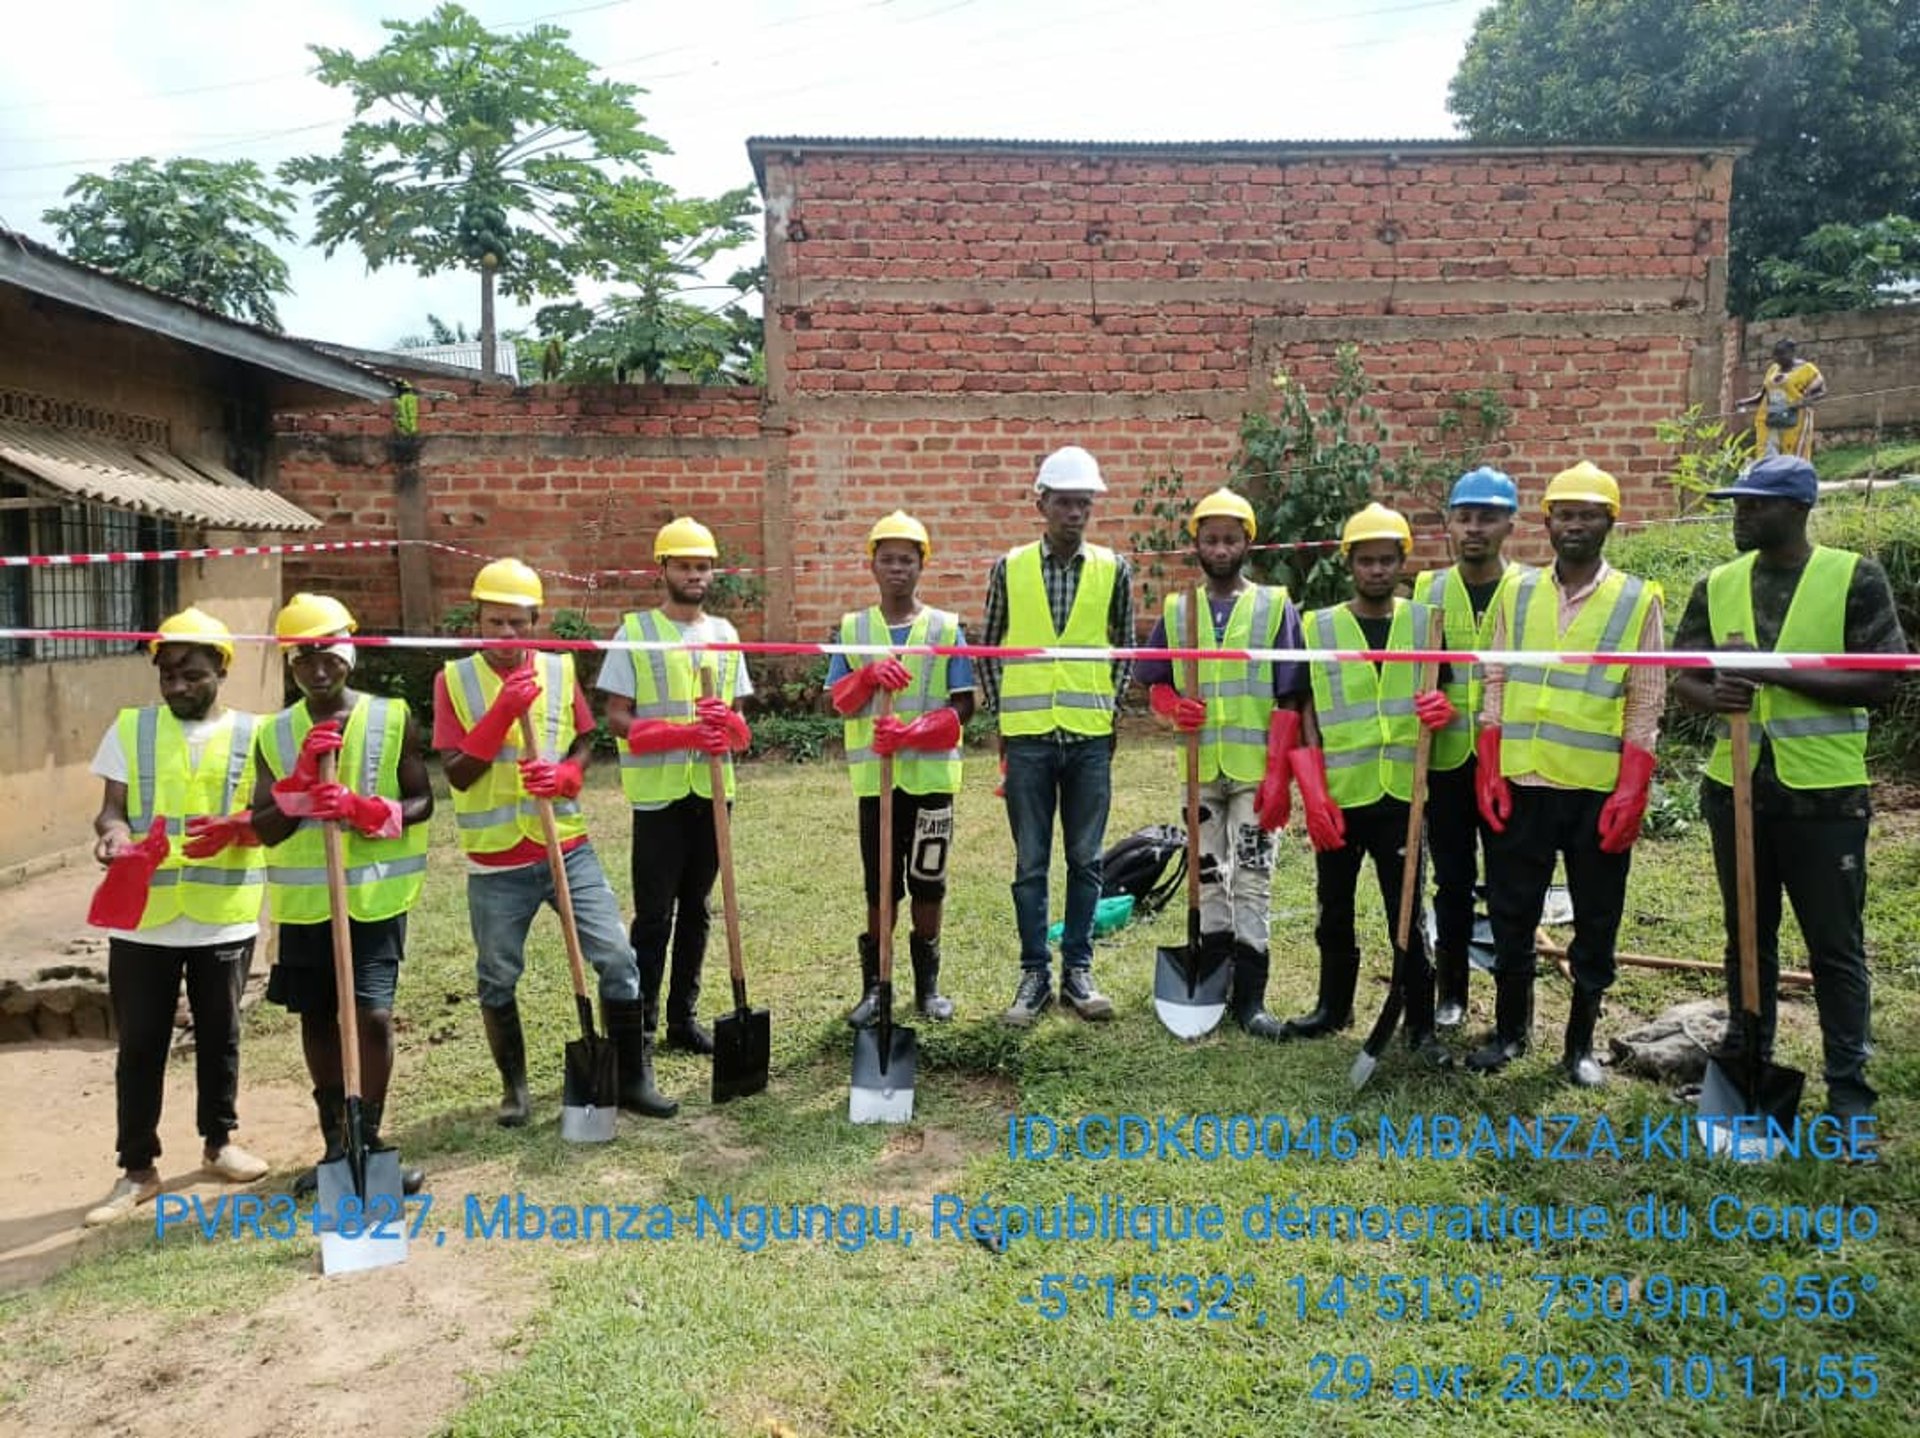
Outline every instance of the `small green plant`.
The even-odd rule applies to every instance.
[[[1187,550],[1186,516],[1191,505],[1182,471],[1175,470],[1152,476],[1132,505],[1132,514],[1147,521],[1146,527],[1129,535],[1142,585],[1143,600],[1149,612],[1157,612],[1165,595],[1176,582],[1178,557]]]
[[[765,584],[756,571],[741,572],[734,567],[735,562],[723,548],[715,567],[715,572],[705,596],[704,606],[708,612],[731,615],[761,610],[765,599]]]
[[[444,613],[439,622],[441,632],[450,636],[467,637],[477,634],[478,626],[479,607],[477,601],[467,600],[452,606]]]
[[[1730,432],[1720,420],[1707,415],[1703,406],[1695,403],[1677,418],[1655,422],[1655,436],[1661,443],[1675,446],[1677,453],[1668,479],[1679,495],[1682,512],[1693,511],[1710,491],[1730,485],[1752,457],[1748,434],[1744,429]]]

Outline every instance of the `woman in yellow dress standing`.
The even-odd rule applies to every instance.
[[[1754,456],[1755,460],[1781,454],[1810,458],[1813,431],[1811,406],[1826,395],[1826,381],[1812,361],[1798,359],[1794,340],[1782,338],[1772,348],[1773,359],[1757,392],[1739,401],[1739,409],[1756,408]]]

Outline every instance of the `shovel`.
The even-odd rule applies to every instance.
[[[1220,955],[1205,954],[1200,939],[1199,731],[1186,734],[1185,814],[1187,853],[1187,941],[1184,948],[1157,947],[1154,980],[1154,1008],[1164,1027],[1177,1037],[1188,1040],[1202,1037],[1216,1028],[1225,1011],[1234,975]],[[1198,587],[1187,603],[1184,643],[1189,650],[1198,649],[1198,611],[1206,596]],[[1198,659],[1187,660],[1187,692],[1197,698],[1200,688]]]
[[[914,1029],[892,1024],[892,973],[894,908],[893,871],[893,756],[888,754],[879,757],[878,863],[879,897],[878,976],[879,1008],[875,1025],[855,1030],[848,1118],[854,1123],[905,1123],[912,1119],[918,1038]],[[891,710],[892,692],[882,690],[877,714],[885,718]]]
[[[349,911],[341,835],[337,821],[324,821],[322,827],[328,886],[330,928],[346,1111],[342,1157],[318,1164],[315,1227],[320,1230],[322,1272],[329,1276],[392,1265],[406,1260],[407,1248],[401,1168],[396,1148],[368,1149],[365,1140]],[[336,755],[322,754],[318,772],[323,782],[334,780]]]
[[[1357,1092],[1367,1084],[1400,1021],[1404,1007],[1413,916],[1416,903],[1428,779],[1432,731],[1419,724],[1416,742],[1410,806],[1394,942],[1394,969],[1387,998],[1349,1073],[1351,1088]],[[1437,670],[1431,663],[1422,662],[1416,671],[1415,690],[1417,694],[1435,686]]]
[[[723,896],[724,916],[734,1010],[718,1018],[713,1027],[714,1056],[711,1097],[714,1104],[759,1093],[767,1087],[770,1056],[770,1017],[768,1011],[749,1007],[744,970],[730,835],[730,821],[725,792],[725,758],[718,754],[708,755],[716,849]],[[714,697],[713,671],[703,664],[700,671],[701,697]]]
[[[1772,1063],[1761,1054],[1759,980],[1758,976],[1749,715],[1743,712],[1728,715],[1732,752],[1736,886],[1736,917],[1742,1050],[1736,1061],[1710,1057],[1702,1082],[1696,1126],[1711,1152],[1728,1153],[1741,1162],[1773,1158],[1775,1146],[1764,1133],[1752,1128],[1790,1127],[1796,1116],[1805,1080],[1804,1073]]]
[[[563,1046],[563,1102],[560,1127],[563,1140],[576,1143],[605,1143],[615,1137],[619,1095],[616,1052],[610,1040],[595,1034],[592,1005],[585,985],[584,966],[565,865],[551,799],[536,797],[569,967],[581,1034]],[[539,751],[530,715],[523,713],[519,721],[524,750],[529,756]]]

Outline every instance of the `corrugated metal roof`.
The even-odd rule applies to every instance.
[[[396,348],[390,353],[401,358],[422,360],[459,369],[472,371],[478,376],[482,367],[482,346],[479,340]],[[495,367],[499,377],[518,382],[518,351],[512,340],[502,338],[495,341]]]
[[[278,494],[257,487],[223,467],[204,460],[191,461],[163,449],[128,444],[77,431],[0,420],[0,462],[35,482],[73,498],[211,527],[247,530],[304,531],[319,528],[320,522]]]

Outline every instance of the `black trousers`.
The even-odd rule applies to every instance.
[[[1632,850],[1614,856],[1600,850],[1597,822],[1609,793],[1513,784],[1510,788],[1513,809],[1504,833],[1488,835],[1489,914],[1495,942],[1497,979],[1532,977],[1536,969],[1536,931],[1557,857],[1564,857],[1574,916],[1574,935],[1568,955],[1576,989],[1603,993],[1614,980],[1616,939],[1623,912]]]
[[[640,975],[646,1027],[656,1026],[662,981],[671,947],[671,981],[667,1004],[668,1023],[688,1022],[696,1015],[702,965],[710,926],[709,898],[719,870],[710,800],[689,794],[657,810],[633,810],[630,867],[635,912],[629,933]]]
[[[109,992],[117,1029],[116,1090],[118,1162],[125,1171],[150,1168],[162,1152],[158,1129],[163,1107],[165,1074],[183,975],[194,1027],[198,1129],[208,1150],[218,1150],[238,1126],[236,1103],[239,1068],[240,1003],[257,940],[251,938],[235,944],[184,948],[156,946],[113,937],[109,942]]]
[[[1388,796],[1372,804],[1344,809],[1346,844],[1339,850],[1316,853],[1317,942],[1322,970],[1323,1002],[1331,999],[1336,1012],[1349,1008],[1356,985],[1360,956],[1355,927],[1355,904],[1359,877],[1364,863],[1371,859],[1391,945],[1398,916],[1410,805]],[[1416,898],[1416,906],[1405,962],[1410,966],[1404,977],[1407,1027],[1410,1033],[1425,1033],[1432,1029],[1433,985]],[[1415,893],[1424,888],[1421,871],[1416,870]]]
[[[1442,997],[1465,1002],[1477,883],[1482,848],[1489,837],[1478,811],[1475,787],[1477,759],[1471,755],[1459,768],[1430,771],[1426,817],[1427,840],[1434,878],[1435,958]]]
[[[1790,902],[1808,951],[1821,1030],[1830,1109],[1844,1115],[1870,1112],[1878,1095],[1863,1076],[1869,1055],[1871,988],[1864,942],[1867,821],[1863,818],[1802,819],[1754,815],[1755,935],[1759,975],[1762,1054],[1771,1055],[1776,1030],[1782,890]],[[1716,783],[1702,782],[1702,811],[1710,830],[1727,934],[1725,958],[1728,1005],[1735,1013],[1741,1009],[1738,965],[1736,876],[1731,789]]]

